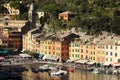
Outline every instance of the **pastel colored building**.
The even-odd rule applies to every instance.
[[[39,39],[41,35],[42,37],[42,34],[38,33],[34,34],[32,34],[32,46],[33,52],[38,53],[40,53],[40,40]]]
[[[96,63],[101,63],[101,64],[105,63],[105,58],[104,45],[100,44],[102,45],[98,44],[100,45],[96,45]]]
[[[80,43],[82,42],[78,41],[71,41],[69,45],[69,59],[72,61],[77,60],[81,58],[80,55],[81,54],[80,51]]]
[[[46,55],[50,55],[56,57],[57,57],[61,60],[67,60],[69,57],[69,53],[68,55],[69,51],[69,47],[67,43],[65,42],[67,41],[63,41],[48,39],[44,39],[40,41],[40,53]]]
[[[100,63],[101,64],[106,65],[110,65],[110,64],[114,65],[115,63],[119,63],[120,61],[120,53],[119,55],[120,50],[119,47],[120,49],[119,43],[120,45],[120,39],[117,35],[117,38],[116,36],[112,37],[114,36],[109,36],[105,37],[106,35],[104,36],[96,37],[94,38],[96,39],[92,38],[87,39],[87,43],[85,40],[84,42],[84,39],[85,38],[80,38],[80,40],[76,41],[75,40],[71,42],[70,41],[69,50],[69,59],[73,61],[78,59],[82,60],[88,60],[88,62]],[[77,56],[77,54],[79,54],[79,59]],[[78,44],[80,46],[74,46]],[[77,51],[77,48],[79,52],[75,52]],[[82,39],[83,39],[83,42],[82,40]]]
[[[21,32],[15,31],[10,31],[9,33],[8,42],[9,40],[8,45],[10,47],[12,47],[19,50],[22,50],[22,36]]]
[[[28,31],[26,35],[25,33],[22,37],[23,41],[22,39],[23,43],[23,50],[26,50],[33,51],[34,48],[33,45],[34,42],[32,42],[32,34],[39,33],[40,31],[39,27],[38,27],[36,28],[35,28],[31,30]]]
[[[103,48],[102,50],[104,55],[104,64],[102,65],[108,65],[116,63],[119,63],[119,59],[120,59],[119,55],[120,51],[119,48],[120,48],[118,44],[120,43],[117,44],[117,43],[120,39],[120,38],[112,35],[113,36],[107,36],[106,38],[102,39],[98,42],[99,46],[101,43]],[[116,43],[116,41],[117,41],[117,42]]]

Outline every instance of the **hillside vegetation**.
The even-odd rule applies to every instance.
[[[101,31],[107,31],[111,33],[113,33],[120,34],[120,0],[33,0],[35,1],[29,0],[25,0],[23,1],[24,3],[19,4],[16,2],[20,0],[12,1],[14,0],[1,0],[0,3],[1,4],[2,4],[8,1],[8,2],[10,1],[17,4],[13,5],[10,6],[12,6],[19,9],[22,9],[18,6],[16,7],[16,5],[22,5],[20,4],[24,5],[25,8],[21,13],[21,14],[25,14],[23,13],[28,11],[26,10],[25,10],[27,8],[26,4],[30,4],[30,3],[34,2],[35,6],[35,9],[38,11],[43,11],[48,15],[43,18],[40,19],[41,23],[42,24],[46,23],[50,25],[48,26],[55,31],[62,29],[72,29],[70,28],[75,27],[77,29],[79,26],[81,29],[89,34],[101,34]],[[63,20],[58,20],[58,14],[65,11],[70,11],[76,14],[76,16],[72,18],[72,19],[67,22],[66,22]]]

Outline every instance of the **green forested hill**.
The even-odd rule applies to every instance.
[[[50,28],[54,28],[55,31],[61,29],[69,29],[73,27],[78,27],[82,28],[82,30],[87,32],[89,34],[100,34],[102,30],[103,31],[106,31],[118,34],[120,34],[120,0],[33,0],[24,0],[22,1],[26,3],[24,4],[31,4],[29,3],[34,2],[36,6],[36,10],[39,11],[45,11],[48,15],[47,17],[43,18],[41,23],[45,22],[49,24]],[[66,11],[70,11],[75,13],[77,15],[69,21],[67,22],[62,21],[64,20],[58,20],[58,13],[63,12]],[[2,2],[2,3],[6,1],[13,1],[11,2],[20,1],[18,0],[1,0],[0,3]]]

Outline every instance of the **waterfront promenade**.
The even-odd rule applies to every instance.
[[[49,64],[59,66],[66,67],[70,68],[79,69],[90,71],[94,71],[92,70],[97,69],[100,73],[111,74],[116,74],[114,75],[118,74],[116,75],[120,74],[120,68],[118,67],[117,69],[107,66],[99,66],[99,67],[93,64],[92,65],[86,64],[80,64],[73,62],[69,62],[63,63],[56,61],[47,60],[37,59],[33,57],[20,57],[17,55],[13,55],[15,56],[7,56],[4,60],[0,61],[0,65],[3,66],[10,66],[23,65],[38,64]]]

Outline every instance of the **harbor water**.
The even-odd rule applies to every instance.
[[[79,69],[75,69],[75,71],[73,72],[69,72],[68,75],[64,76],[54,76],[56,77],[50,76],[48,72],[41,72],[35,73],[31,71],[26,71],[22,73],[22,80],[120,80],[120,76],[119,75],[107,74],[101,73],[97,74],[86,70]],[[29,65],[29,67],[33,67],[37,69],[39,66],[39,65],[34,66],[36,65]]]

